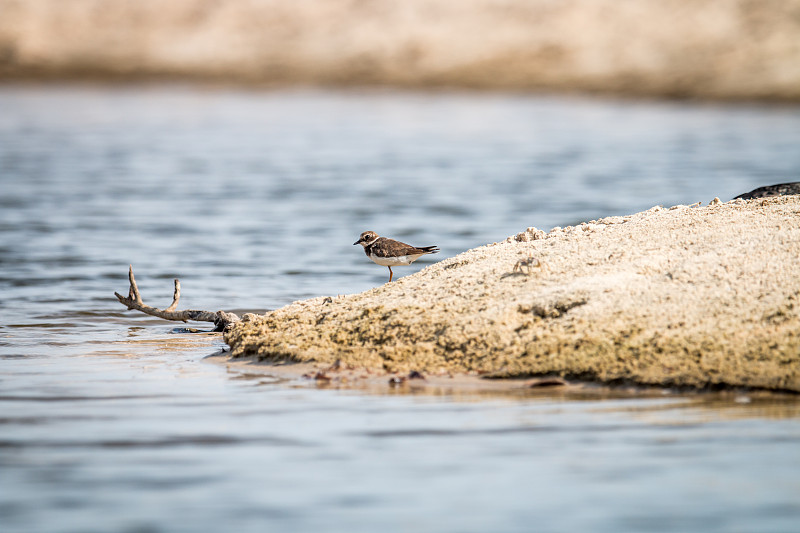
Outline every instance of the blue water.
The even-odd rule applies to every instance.
[[[145,303],[169,305],[174,277],[182,280],[181,308],[263,311],[308,297],[359,292],[385,282],[386,270],[369,262],[352,242],[367,228],[418,245],[438,245],[443,251],[395,274],[407,275],[434,261],[535,226],[543,229],[665,205],[731,198],[761,185],[800,180],[800,107],[644,102],[499,94],[230,90],[177,86],[0,86],[0,522],[2,531],[560,531],[800,531],[800,403],[796,398],[762,399],[745,394],[712,395],[504,396],[478,396],[446,390],[431,396],[318,389],[305,380],[285,382],[204,359],[224,347],[218,335],[182,333],[175,325],[124,310],[112,292],[127,292],[127,267],[133,264]]]

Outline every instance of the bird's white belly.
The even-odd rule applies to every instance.
[[[388,267],[409,265],[423,254],[409,255],[393,257],[381,257],[371,254],[368,256],[371,260],[379,265]]]

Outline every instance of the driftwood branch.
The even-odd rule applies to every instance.
[[[134,309],[149,315],[168,320],[186,322],[190,320],[204,322],[213,322],[215,326],[214,331],[223,331],[230,325],[240,320],[236,314],[223,311],[216,311],[188,310],[178,311],[177,307],[180,299],[180,281],[175,278],[173,300],[170,306],[163,310],[148,305],[143,302],[135,280],[131,264],[129,268],[129,277],[130,285],[128,297],[123,296],[116,292],[114,293],[118,300],[129,309]]]

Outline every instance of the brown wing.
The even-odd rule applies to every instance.
[[[374,243],[366,248],[367,256],[371,253],[380,257],[391,257],[422,254],[429,253],[436,253],[440,250],[436,246],[422,247],[415,247],[399,241],[381,237]]]

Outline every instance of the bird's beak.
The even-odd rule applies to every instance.
[[[353,245],[355,245],[360,244],[361,240],[359,238],[359,240],[353,243]]]

